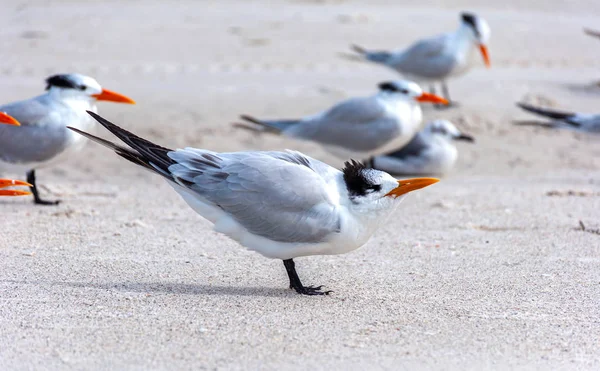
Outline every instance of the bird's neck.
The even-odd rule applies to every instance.
[[[461,24],[457,30],[452,34],[451,41],[452,47],[464,53],[467,53],[471,51],[475,48],[476,44],[473,37],[473,32],[468,25]]]
[[[350,216],[346,222],[346,227],[353,232],[355,240],[359,246],[367,242],[377,229],[383,226],[392,213],[394,212],[404,197],[403,196],[396,199],[389,197],[384,197],[379,200],[379,207],[373,208],[372,205],[368,207],[364,205],[358,204],[348,206],[349,214]]]

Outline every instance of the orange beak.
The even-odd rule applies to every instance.
[[[109,101],[121,103],[131,104],[135,104],[135,101],[130,98],[112,91],[105,89],[103,89],[101,93],[93,95],[98,101]]]
[[[27,186],[31,187],[32,185],[26,182],[16,180],[4,179],[0,179],[0,188],[2,188],[10,186]],[[19,196],[30,195],[31,193],[27,191],[17,190],[0,190],[0,196]]]
[[[440,180],[436,178],[414,178],[412,179],[398,180],[398,186],[384,196],[389,196],[398,197],[419,189],[423,188],[436,183]]]
[[[416,98],[417,101],[422,102],[427,102],[439,104],[445,104],[447,105],[449,103],[448,100],[436,95],[424,92],[420,96]]]
[[[6,113],[0,112],[0,123],[16,126],[20,126],[20,123],[14,118]]]
[[[481,53],[486,67],[490,68],[491,66],[491,64],[487,47],[485,45],[481,44],[480,43],[479,48]]]

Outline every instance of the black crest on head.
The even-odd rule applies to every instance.
[[[361,163],[354,160],[351,160],[344,163],[343,174],[347,189],[351,197],[360,196],[364,196],[368,190],[373,190],[377,191],[381,189],[381,185],[373,184],[366,176],[366,167]]]
[[[397,86],[392,82],[383,82],[378,85],[378,86],[380,90],[385,91],[398,91]]]
[[[479,37],[480,36],[479,31],[476,24],[476,18],[477,18],[475,14],[466,12],[462,12],[461,15],[462,20],[472,28],[477,36]]]
[[[63,75],[53,75],[46,79],[47,87],[46,85],[46,90],[53,86],[65,88],[70,88],[80,90],[85,90],[85,86],[77,83],[68,75],[61,74]]]

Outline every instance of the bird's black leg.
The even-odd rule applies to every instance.
[[[445,107],[455,107],[459,104],[453,101],[452,100],[450,96],[448,87],[445,81],[442,81],[442,89],[443,97],[448,100],[449,104]]]
[[[436,89],[434,84],[432,83],[430,86],[429,91],[431,94],[436,95]],[[439,104],[437,103],[433,106],[437,109],[441,109],[445,108],[443,104]]]
[[[435,86],[436,85],[432,84],[430,86],[429,92],[434,95],[436,94],[436,91]]]
[[[328,295],[332,291],[321,291],[322,286],[316,286],[318,287],[310,286],[303,286],[299,278],[295,269],[295,264],[293,259],[283,260],[284,265],[288,274],[290,282],[290,288],[294,289],[297,293],[305,295]]]
[[[27,182],[31,184],[32,184],[32,186],[31,190],[34,197],[34,202],[35,204],[44,205],[56,205],[60,203],[59,199],[55,201],[50,201],[44,200],[40,198],[38,190],[36,184],[35,170],[33,169],[27,173]]]

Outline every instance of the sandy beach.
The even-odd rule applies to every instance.
[[[0,244],[0,370],[293,369],[414,369],[457,370],[512,369],[592,370],[600,368],[600,137],[514,125],[514,121],[534,118],[514,106],[520,100],[591,113],[600,113],[600,40],[582,34],[583,27],[600,29],[600,1],[528,1],[433,1],[417,6],[413,1],[208,1],[36,1],[3,3],[0,44],[0,102],[7,103],[42,93],[46,76],[61,72],[78,72],[95,77],[104,86],[135,98],[137,105],[100,104],[99,113],[118,124],[169,148],[191,146],[223,151],[291,148],[339,167],[343,163],[314,144],[238,130],[230,125],[243,113],[272,118],[309,115],[348,97],[373,94],[378,82],[399,77],[383,67],[345,60],[339,56],[352,43],[378,48],[398,48],[418,38],[455,29],[460,11],[471,10],[486,18],[492,29],[490,70],[481,65],[462,78],[450,82],[451,93],[461,106],[446,110],[424,109],[425,119],[446,118],[477,139],[475,144],[460,144],[458,165],[440,183],[409,196],[385,226],[361,249],[346,255],[299,258],[296,263],[304,283],[324,285],[335,292],[326,297],[303,297],[288,289],[282,261],[265,259],[212,230],[211,224],[192,211],[164,181],[93,144],[61,165],[37,172],[43,193],[64,200],[58,207],[36,207],[29,198],[3,199]]]

